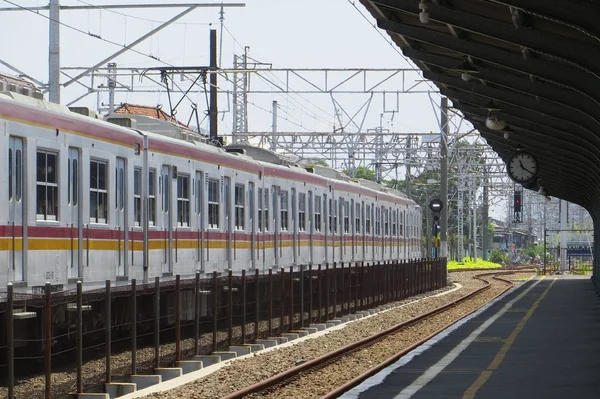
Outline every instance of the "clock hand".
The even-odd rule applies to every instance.
[[[522,162],[523,161],[519,161],[519,163],[522,169],[531,174],[533,174],[533,172],[532,172],[526,168],[524,166]]]

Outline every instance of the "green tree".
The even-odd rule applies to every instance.
[[[361,166],[354,169],[347,169],[342,172],[351,177],[353,177],[360,178],[373,181],[376,181],[376,172],[363,166]]]

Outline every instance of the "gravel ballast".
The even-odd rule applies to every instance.
[[[453,272],[449,278],[463,286],[459,289],[444,295],[424,297],[417,301],[410,301],[406,304],[368,318],[347,324],[343,329],[332,331],[325,335],[267,353],[259,353],[252,357],[234,362],[210,375],[169,391],[150,394],[145,398],[220,398],[284,371],[305,361],[310,360],[384,330],[460,298],[483,286],[483,282],[472,278],[483,273],[481,271]],[[469,301],[437,316],[429,321],[412,326],[402,332],[395,338],[385,340],[375,354],[368,354],[368,358],[355,360],[349,363],[341,362],[341,370],[335,369],[313,381],[298,383],[301,388],[296,390],[290,385],[291,392],[279,392],[275,397],[311,398],[320,396],[364,371],[357,365],[374,365],[380,362],[379,357],[407,347],[432,333],[434,331],[489,301],[506,288],[506,284],[490,278],[493,287]]]

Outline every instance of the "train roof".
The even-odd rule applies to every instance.
[[[193,135],[175,134],[166,134],[162,129],[139,130],[115,121],[105,121],[97,118],[95,112],[83,112],[81,107],[72,110],[64,106],[14,92],[0,92],[0,102],[5,101],[16,103],[28,107],[41,109],[86,123],[110,129],[124,135],[139,137],[141,133],[157,141],[181,145],[190,148],[195,148],[232,161],[232,165],[239,164],[240,160],[247,170],[253,170],[253,165],[261,165],[266,169],[279,170],[297,180],[309,181],[309,176],[314,176],[312,180],[321,184],[327,184],[327,180],[334,181],[342,187],[351,191],[367,190],[375,195],[379,193],[405,201],[412,205],[418,205],[399,191],[389,189],[369,180],[359,179],[352,179],[340,172],[328,167],[317,165],[308,165],[297,157],[286,156],[258,147],[242,144],[231,145],[224,148],[216,146]],[[156,126],[156,122],[176,125],[168,121],[157,119],[147,126]],[[145,120],[150,117],[142,116]]]

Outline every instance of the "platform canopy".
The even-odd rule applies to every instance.
[[[457,110],[478,129],[491,147],[506,161],[517,151],[524,150],[534,155],[538,160],[539,172],[538,180],[527,188],[538,190],[541,185],[546,193],[584,206],[595,216],[600,216],[600,108],[600,1],[548,0],[360,0],[376,20],[377,24],[423,72],[424,77],[434,82]],[[486,119],[491,116],[502,123],[491,126],[499,130],[486,128]]]

